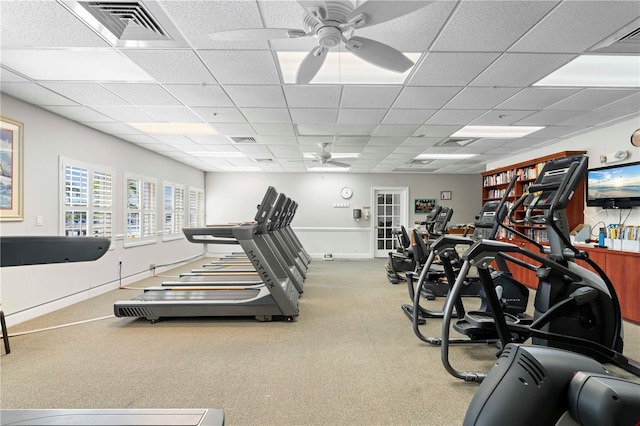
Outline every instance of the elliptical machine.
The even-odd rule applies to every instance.
[[[541,247],[541,255],[514,244],[497,241],[481,240],[473,244],[463,256],[463,264],[445,306],[442,327],[441,359],[446,370],[455,377],[468,381],[483,381],[486,373],[458,371],[449,362],[449,338],[455,301],[458,297],[465,276],[473,265],[477,268],[491,314],[487,315],[470,312],[453,324],[454,330],[467,335],[483,330],[494,330],[498,336],[501,349],[512,343],[521,343],[532,337],[534,344],[565,349],[592,357],[598,361],[612,363],[636,375],[640,375],[640,366],[622,355],[623,335],[620,305],[613,285],[601,268],[570,243],[568,225],[565,210],[587,170],[588,159],[585,155],[552,160],[546,163],[536,180],[509,211],[510,220],[515,223],[514,213],[520,206],[524,207],[524,223],[535,226],[546,225],[549,238],[549,247]],[[535,270],[540,282],[536,293],[534,319],[529,323],[519,323],[503,313],[489,270],[489,265],[498,257]],[[541,264],[537,268],[510,255],[517,254]],[[575,259],[585,260],[598,274],[575,263]],[[515,230],[510,230],[524,239],[534,242]]]
[[[516,182],[517,178],[509,183],[501,200],[488,201],[483,206],[474,224],[474,231],[471,237],[452,235],[442,236],[431,244],[429,257],[425,267],[430,266],[436,256],[440,257],[447,278],[440,285],[446,285],[449,290],[456,280],[462,261],[459,256],[457,246],[470,246],[475,242],[481,239],[495,239],[502,223],[507,215],[506,202]],[[529,297],[529,291],[526,286],[514,279],[509,270],[507,263],[501,259],[496,259],[496,265],[498,269],[491,272],[492,280],[503,310],[516,318],[525,320]],[[434,287],[423,270],[414,289],[413,282],[408,282],[409,290],[413,305],[406,304],[402,305],[402,309],[413,322],[413,329],[418,338],[430,344],[440,344],[441,339],[436,337],[427,337],[423,335],[418,326],[426,323],[426,318],[440,318],[444,317],[444,311],[435,311],[424,308],[420,303],[420,295],[425,293],[422,289]],[[460,296],[475,296],[481,298],[481,305],[477,311],[488,313],[489,307],[479,277],[466,275],[460,293],[455,301],[455,310],[454,317],[461,318],[465,316],[465,308]],[[485,343],[489,341],[495,341],[498,337],[495,331],[488,332],[484,331],[469,335],[469,339],[459,339],[454,343]]]

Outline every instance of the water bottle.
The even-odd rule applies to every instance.
[[[599,229],[598,244],[600,247],[604,247],[605,245],[605,238],[606,232],[605,228],[600,227],[602,228]]]

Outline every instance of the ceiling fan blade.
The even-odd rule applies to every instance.
[[[317,46],[307,54],[301,63],[297,71],[296,78],[296,84],[308,84],[316,75],[322,66],[327,56],[327,49],[322,48],[321,46]]]
[[[346,49],[359,58],[378,67],[386,69],[395,72],[401,73],[406,71],[414,65],[414,62],[401,52],[390,46],[373,40],[356,36],[351,38],[345,45]]]
[[[240,29],[210,33],[209,37],[214,40],[219,41],[253,41],[295,38],[306,36],[305,31],[297,29],[275,28],[256,28],[252,29],[248,28],[246,29]]]
[[[334,166],[346,168],[347,167],[351,167],[351,165],[346,163],[341,162],[334,160],[329,160],[328,159],[327,164],[335,165]]]
[[[362,4],[351,12],[347,17],[347,21],[349,25],[355,28],[363,28],[386,22],[413,12],[434,2],[432,1],[375,1],[369,0]]]

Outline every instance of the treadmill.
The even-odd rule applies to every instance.
[[[255,218],[258,223],[263,225],[260,229],[256,236],[256,240],[268,251],[273,253],[276,261],[280,263],[298,291],[303,293],[303,282],[306,276],[306,267],[303,271],[299,266],[296,257],[291,251],[289,247],[281,242],[278,237],[279,229],[282,223],[281,216],[282,218],[284,213],[283,209],[285,205],[290,199],[283,194],[279,194],[266,219],[261,218],[258,213]],[[227,276],[231,273],[256,273],[255,269],[250,263],[248,266],[244,265],[224,264],[219,265],[214,264],[210,266],[206,265],[202,268],[195,269],[188,273],[182,274],[181,277],[211,276],[215,277],[222,276]],[[192,229],[186,228],[182,231],[186,234],[184,235],[193,234]],[[208,243],[208,240],[192,242],[203,242]]]
[[[196,289],[192,287],[148,290],[136,298],[126,301],[119,301],[114,304],[114,312],[117,317],[144,317],[154,323],[161,318],[174,317],[228,317],[251,316],[260,321],[270,321],[277,317],[290,322],[299,315],[298,301],[299,293],[275,255],[263,241],[262,228],[272,205],[277,193],[273,187],[269,187],[257,214],[258,223],[246,223],[235,225],[224,225],[201,228],[185,228],[185,234],[190,242],[209,243],[228,243],[236,239],[254,266],[262,285],[218,286],[204,286]]]
[[[25,425],[90,425],[113,426],[124,425],[173,426],[224,426],[224,412],[220,409],[0,409],[0,426]],[[0,267],[10,267],[32,265],[92,261],[97,260],[106,253],[110,245],[110,239],[94,237],[40,236],[18,236],[14,237],[0,237]],[[3,321],[2,331],[6,354],[10,353],[6,327]]]

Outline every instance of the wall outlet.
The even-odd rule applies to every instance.
[[[153,272],[154,272],[156,268],[156,264],[151,263],[149,266],[149,270]]]

